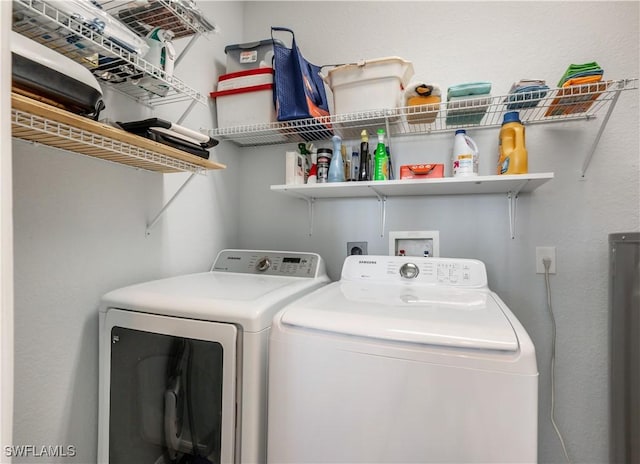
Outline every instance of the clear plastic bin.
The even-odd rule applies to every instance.
[[[231,73],[259,68],[273,68],[274,42],[283,45],[283,43],[276,39],[266,39],[261,41],[241,44],[229,45],[225,47],[226,61],[226,73]]]

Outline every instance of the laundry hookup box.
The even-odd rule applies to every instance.
[[[218,81],[217,90],[210,93],[210,97],[215,100],[218,123],[218,128],[264,124],[271,123],[276,121],[275,107],[273,97],[273,78],[274,72],[272,68],[257,68],[221,75]]]

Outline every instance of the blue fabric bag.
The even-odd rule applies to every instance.
[[[289,49],[283,44],[274,40],[274,99],[278,121],[288,121],[300,119],[319,118],[329,115],[329,107],[323,80],[320,75],[321,67],[312,64],[303,57],[296,43],[294,33],[291,29],[280,27],[271,27],[271,34],[273,39],[273,31],[289,32],[292,36],[292,45]]]

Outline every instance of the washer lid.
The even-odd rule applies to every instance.
[[[326,286],[288,306],[281,316],[282,324],[342,334],[394,341],[474,349],[518,351],[518,341],[514,329],[489,290],[403,285],[367,284],[341,281]]]

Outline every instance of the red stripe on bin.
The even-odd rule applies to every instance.
[[[213,98],[237,94],[247,93],[252,92],[264,90],[270,90],[273,88],[273,84],[269,83],[270,84],[263,84],[255,86],[245,87],[212,92],[210,93],[210,97]]]
[[[252,69],[243,71],[239,71],[219,76],[218,82],[227,80],[235,78],[244,77],[253,75],[264,74],[274,74],[274,70],[271,68],[256,68]]]

